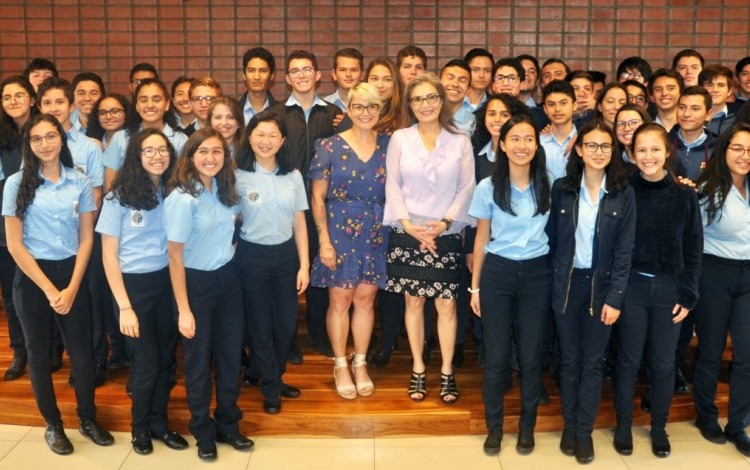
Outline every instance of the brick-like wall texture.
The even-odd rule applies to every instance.
[[[750,54],[750,1],[742,0],[445,0],[429,2],[422,0],[276,0],[2,0],[0,7],[0,73],[3,77],[20,72],[31,57],[45,57],[55,61],[62,76],[69,79],[82,70],[100,73],[112,91],[127,92],[128,71],[135,62],[148,61],[156,65],[167,84],[181,74],[214,76],[228,94],[237,95],[244,89],[239,74],[241,55],[247,48],[262,44],[277,56],[278,70],[283,70],[285,54],[300,47],[316,53],[322,70],[330,69],[335,50],[346,47],[358,47],[367,59],[381,55],[394,56],[407,43],[422,46],[429,58],[428,69],[433,69],[476,46],[490,49],[497,58],[529,52],[542,60],[559,56],[573,68],[600,69],[612,76],[619,60],[636,54],[648,59],[654,68],[671,65],[671,57],[682,48],[697,48],[710,63],[721,63],[733,69],[737,60]],[[273,91],[278,97],[286,94],[283,75],[278,73]],[[333,91],[327,72],[319,90],[321,94]]]

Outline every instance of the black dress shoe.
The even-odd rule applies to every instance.
[[[723,431],[716,420],[708,425],[699,419],[695,420],[695,425],[698,429],[703,438],[713,443],[718,444],[724,444],[728,441]]]
[[[52,351],[50,362],[50,372],[53,373],[59,371],[62,367],[63,357],[63,353],[64,349],[57,348]]]
[[[465,360],[464,353],[464,343],[458,343],[455,347],[452,363],[453,367],[456,368],[463,366]]]
[[[79,431],[83,436],[89,439],[99,446],[108,446],[114,444],[114,438],[107,430],[102,427],[94,420],[82,420],[80,424]]]
[[[124,367],[129,367],[130,364],[128,359],[125,354],[113,353],[110,357],[107,362],[107,369],[111,370],[115,370],[120,369]]]
[[[687,379],[685,377],[681,367],[676,367],[674,390],[674,394],[689,394],[689,387]]]
[[[231,445],[234,449],[239,450],[250,450],[254,446],[254,442],[250,439],[246,437],[241,434],[237,434],[236,436],[229,436],[225,434],[217,432],[216,437],[216,442],[223,443]]]
[[[133,437],[132,441],[131,441],[133,449],[137,454],[142,455],[147,455],[153,453],[153,446],[151,438],[147,433],[142,435]]]
[[[750,456],[750,438],[744,430],[737,433],[730,434],[728,433],[725,434],[727,440],[735,445],[736,449],[741,453],[746,456]]]
[[[500,452],[503,433],[502,429],[493,429],[488,433],[487,437],[484,442],[483,447],[485,454],[490,455],[496,455]]]
[[[301,390],[298,388],[287,384],[283,384],[283,387],[281,393],[282,397],[290,399],[294,399],[298,398],[301,394]]]
[[[197,448],[198,457],[202,460],[207,461],[211,461],[216,460],[218,456],[216,447],[214,443],[210,442],[211,443],[198,443]]]
[[[613,444],[614,448],[619,454],[624,455],[631,455],[633,451],[633,445],[632,432],[630,427],[618,426],[613,430],[614,432]]]
[[[527,455],[533,451],[535,446],[534,432],[530,429],[521,429],[518,434],[518,436],[516,448],[517,452],[523,455]]]
[[[642,411],[647,412],[645,413],[650,413],[652,408],[652,395],[651,390],[647,390],[641,397],[640,407]]]
[[[47,424],[45,430],[44,438],[51,450],[55,453],[61,455],[69,455],[74,451],[72,444],[64,432],[62,421],[58,424],[54,425]]]
[[[650,433],[651,440],[652,452],[655,456],[662,458],[668,457],[671,452],[671,446],[668,437],[667,433],[663,430],[654,430],[652,429]]]
[[[26,372],[27,358],[26,356],[20,356],[14,355],[11,364],[4,374],[4,381],[10,381],[15,380],[23,376]]]
[[[576,461],[581,464],[585,464],[589,463],[594,460],[595,453],[594,452],[593,440],[591,436],[587,436],[585,437],[577,437],[575,443],[575,453]]]
[[[576,438],[575,433],[571,430],[564,429],[561,439],[559,447],[561,451],[564,455],[571,456],[575,455],[576,451]]]
[[[263,405],[263,409],[265,413],[270,414],[279,414],[281,411],[281,400],[277,399],[278,400],[273,400],[265,399]]]
[[[389,364],[391,357],[391,353],[385,353],[378,351],[370,357],[369,362],[368,360],[368,365],[374,368],[381,368],[385,367]]]
[[[158,440],[162,442],[169,448],[175,450],[183,450],[189,447],[188,442],[179,434],[175,432],[168,431],[164,434],[157,434],[153,432],[150,433],[151,438]]]
[[[542,388],[540,397],[539,401],[539,405],[541,406],[545,406],[550,404],[550,397],[547,391],[545,386],[542,383]]]
[[[241,381],[242,384],[250,386],[255,386],[259,384],[260,380],[260,378],[247,374],[249,373],[244,373],[242,378]]]
[[[106,375],[105,374],[106,370],[104,366],[102,365],[97,365],[96,368],[95,373],[94,384],[97,388],[103,385],[106,379]]]
[[[295,337],[295,339],[290,346],[289,354],[288,352],[287,362],[294,365],[301,365],[304,361],[303,354],[301,349]]]

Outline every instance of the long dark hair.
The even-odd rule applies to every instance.
[[[487,99],[474,113],[476,125],[475,130],[471,137],[472,146],[476,154],[493,138],[486,128],[485,120],[487,108],[491,102],[496,100],[500,101],[504,104],[511,116],[524,115],[531,117],[531,111],[526,105],[516,98],[506,93],[490,95]]]
[[[20,147],[21,143],[21,133],[22,129],[19,128],[14,119],[7,115],[0,106],[0,148],[8,149]],[[33,87],[25,77],[17,75],[6,78],[0,85],[0,94],[7,85],[15,84],[23,88],[28,93],[30,102],[30,118],[38,113],[38,109],[34,104],[36,100],[36,93]]]
[[[140,210],[151,210],[157,207],[159,203],[159,196],[164,196],[165,184],[170,178],[176,159],[176,151],[167,138],[160,131],[153,129],[144,129],[131,136],[125,154],[125,158],[121,169],[112,184],[108,198],[112,199],[116,196],[122,206]],[[141,157],[142,145],[147,138],[155,135],[162,137],[169,151],[168,164],[166,171],[160,176],[160,184],[155,186],[143,166]]]
[[[750,133],[750,124],[744,123],[736,123],[728,129],[721,135],[717,144],[713,150],[712,157],[708,162],[705,170],[698,179],[697,185],[700,189],[700,197],[704,201],[707,218],[707,225],[711,224],[717,216],[721,217],[721,211],[733,184],[732,177],[726,161],[726,154],[729,145],[734,136],[741,132]]]
[[[232,162],[229,150],[221,134],[213,128],[205,127],[194,132],[185,144],[168,183],[168,193],[178,188],[196,198],[203,190],[199,174],[193,163],[193,157],[199,146],[208,139],[214,137],[221,142],[224,152],[223,167],[215,177],[219,199],[223,205],[230,207],[239,203],[239,197],[235,188],[235,176],[232,166]]]
[[[378,133],[391,133],[396,130],[401,113],[403,86],[396,66],[388,57],[377,57],[370,62],[366,70],[364,81],[368,82],[371,73],[374,67],[379,65],[388,68],[392,75],[394,87],[391,99],[384,103],[380,111],[380,116],[378,122],[373,129]]]
[[[168,108],[165,113],[162,119],[164,123],[168,124],[174,131],[179,131],[176,114],[172,113],[173,105],[169,91],[165,84],[159,80],[154,78],[149,78],[141,81],[134,91],[133,96],[133,106],[135,108],[140,91],[145,87],[151,85],[155,85],[161,89],[165,99],[169,104]],[[125,128],[129,136],[139,131],[142,123],[142,119],[138,112],[126,116]]]
[[[287,134],[284,124],[275,115],[265,114],[252,119],[246,130],[244,139],[236,156],[236,160],[238,168],[249,172],[255,172],[256,156],[249,142],[251,134],[258,126],[261,122],[272,122],[276,124],[282,136],[286,138]],[[281,147],[277,153],[276,158],[278,169],[277,174],[280,175],[288,174],[295,169],[288,151],[288,147],[286,139]]]
[[[60,136],[61,142],[61,148],[59,159],[62,165],[69,168],[74,168],[72,156],[67,145],[67,136],[62,126],[56,118],[48,114],[39,114],[31,118],[25,125],[22,131],[23,139],[22,155],[23,161],[23,165],[21,181],[16,200],[16,216],[22,219],[25,217],[28,208],[34,201],[36,188],[38,188],[43,181],[39,175],[40,171],[39,161],[30,144],[30,133],[32,129],[42,122],[47,122],[55,127]]]
[[[137,115],[134,107],[127,98],[123,95],[115,93],[110,93],[101,96],[93,106],[86,131],[86,135],[102,142],[104,142],[104,137],[106,133],[99,120],[99,110],[104,99],[112,98],[116,100],[122,107],[125,113],[125,118],[124,127],[127,126],[128,121],[132,121],[137,118],[132,115]]]
[[[518,124],[527,123],[534,131],[537,146],[537,150],[530,164],[530,185],[535,201],[535,210],[534,215],[543,214],[549,211],[551,203],[550,198],[551,194],[549,178],[546,169],[546,158],[539,141],[539,134],[529,116],[519,115],[510,118],[502,127],[500,133],[500,141],[504,141],[510,130]],[[507,154],[499,147],[491,180],[494,188],[493,198],[495,203],[505,212],[515,216],[512,206],[510,174],[510,168]]]
[[[605,133],[610,137],[612,144],[612,152],[610,161],[605,170],[606,178],[606,187],[607,191],[617,191],[625,188],[628,184],[628,173],[623,164],[621,156],[620,146],[612,129],[599,119],[595,119],[588,122],[579,130],[574,146],[575,149],[582,149],[583,140],[586,135],[594,131],[599,131]],[[566,169],[566,174],[563,185],[567,188],[579,191],[585,166],[583,159],[576,151],[570,153]]]

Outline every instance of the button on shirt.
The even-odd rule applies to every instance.
[[[311,113],[312,108],[317,105],[325,107],[328,104],[317,95],[315,95],[315,98],[311,107],[307,109],[303,108],[296,98],[296,96],[292,93],[289,97],[285,103],[286,106],[298,106],[303,109],[304,114],[306,122],[308,121]]]
[[[96,229],[101,234],[119,238],[119,248],[118,255],[121,271],[125,273],[149,273],[158,271],[168,266],[167,237],[163,217],[164,208],[162,199],[159,195],[159,205],[151,210],[139,210],[121,205],[119,199],[111,197],[111,193],[104,198]]]
[[[606,176],[605,176],[600,187],[597,201],[593,201],[586,186],[584,177],[582,177],[578,203],[578,219],[575,234],[575,245],[574,268],[584,269],[588,269],[592,268],[594,238],[597,218],[600,202],[606,193]]]
[[[491,224],[490,240],[484,250],[485,253],[490,253],[515,261],[532,259],[548,254],[549,250],[548,239],[545,229],[550,212],[534,215],[536,208],[533,192],[530,185],[523,192],[511,183],[511,206],[516,215],[505,212],[495,203],[493,198],[494,188],[490,177],[482,180],[477,186],[469,211],[470,215],[478,219],[490,220]]]
[[[228,207],[221,203],[218,197],[218,190],[215,179],[212,183],[213,192],[204,188],[196,198],[180,189],[173,190],[165,200],[164,205],[167,240],[184,244],[183,262],[186,268],[207,271],[213,271],[225,265],[232,259],[234,252],[232,241],[234,222],[239,211],[239,205]]]
[[[79,235],[80,229],[79,214],[96,211],[91,183],[87,177],[74,169],[62,166],[58,181],[54,183],[40,174],[41,184],[36,190],[33,202],[28,206],[23,222],[23,243],[35,260],[61,260],[77,255],[79,244]],[[16,200],[22,177],[22,172],[17,172],[6,180],[3,196],[2,216],[16,216]]]
[[[129,134],[126,129],[122,129],[114,134],[104,153],[103,161],[105,167],[117,171],[121,168],[125,158],[125,153],[129,140]],[[187,142],[188,137],[182,132],[173,130],[166,122],[163,127],[162,133],[172,145],[179,156],[185,143]]]
[[[236,189],[241,198],[240,203],[243,219],[240,235],[243,240],[262,245],[277,245],[285,242],[292,238],[294,221],[297,212],[307,210],[308,204],[301,173],[296,170],[284,175],[277,175],[278,167],[274,171],[269,171],[257,164],[254,172],[236,170]]]
[[[741,194],[733,184],[720,211],[717,211],[711,224],[706,226],[707,219],[704,201],[701,205],[701,212],[704,228],[704,253],[732,260],[750,260],[750,206],[745,198]],[[746,180],[746,194],[750,194],[748,187]]]
[[[102,152],[101,148],[97,142],[78,131],[75,125],[67,132],[67,145],[71,153],[75,168],[88,176],[93,187],[102,187],[104,180],[104,168],[102,162]]]
[[[571,132],[562,142],[558,142],[553,133],[551,131],[549,134],[540,136],[540,142],[544,148],[546,156],[547,170],[553,175],[554,179],[558,179],[564,177],[566,173],[565,168],[567,164],[568,158],[567,148],[570,143],[577,135],[577,131],[574,126]]]

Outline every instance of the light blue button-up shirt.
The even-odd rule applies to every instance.
[[[603,180],[599,192],[598,199],[594,201],[589,193],[585,183],[585,169],[582,177],[578,203],[578,219],[575,234],[575,244],[574,267],[581,269],[589,269],[592,267],[594,235],[595,235],[596,223],[600,202],[606,193],[606,175]]]
[[[261,166],[256,164],[254,173],[236,169],[236,189],[241,198],[240,203],[243,219],[240,235],[243,240],[253,243],[264,245],[277,245],[285,242],[292,238],[294,219],[297,212],[307,210],[308,204],[301,173],[296,170],[284,175],[278,175],[276,170],[270,172]]]
[[[297,99],[293,92],[289,97],[285,103],[286,106],[299,106],[303,108],[304,114],[307,122],[311,113],[312,108],[317,105],[327,107],[327,103],[316,94],[312,106],[308,109],[304,109]]]
[[[104,178],[104,168],[102,162],[103,157],[100,145],[94,140],[79,132],[75,125],[67,132],[67,145],[71,153],[74,165],[77,169],[89,177],[93,187],[99,187],[103,186]]]
[[[112,198],[111,193],[104,198],[96,229],[101,234],[119,238],[119,248],[118,255],[121,271],[125,273],[148,273],[158,271],[168,266],[167,238],[163,215],[164,209],[162,198],[159,196],[159,205],[151,210],[139,210],[122,206],[118,198]]]
[[[468,98],[465,96],[461,106],[453,115],[453,119],[457,129],[465,133],[470,137],[475,132],[476,122],[472,106]]]
[[[179,189],[173,190],[165,200],[164,205],[167,240],[184,244],[183,262],[186,268],[208,271],[216,270],[229,262],[235,253],[232,241],[235,219],[239,212],[239,205],[227,208],[219,199],[215,179],[212,183],[213,191],[207,191],[204,187],[199,195],[195,197]]]
[[[478,155],[485,155],[488,161],[493,162],[494,162],[496,158],[496,154],[493,148],[493,141],[491,140],[479,151]]]
[[[61,260],[76,256],[79,249],[80,213],[92,212],[96,210],[91,183],[87,177],[78,171],[61,165],[60,178],[54,183],[40,174],[41,184],[36,190],[33,202],[28,206],[23,222],[23,244],[36,260]],[[16,200],[22,177],[22,172],[17,172],[6,180],[3,196],[2,216],[16,216]]]
[[[707,218],[705,208],[705,203],[701,205],[701,212],[704,228],[704,253],[732,260],[750,260],[750,205],[733,184],[719,213],[717,212],[711,224],[706,226]],[[746,179],[746,194],[750,194],[748,187]]]
[[[125,153],[129,140],[129,135],[126,129],[122,129],[114,134],[104,153],[103,159],[104,167],[119,171],[125,159]],[[175,149],[178,156],[179,156],[188,138],[184,133],[174,130],[165,122],[162,132]]]
[[[334,105],[339,107],[342,111],[347,112],[347,106],[344,102],[339,93],[338,88],[334,93],[323,98],[323,100]]]
[[[494,188],[490,177],[481,180],[476,189],[469,210],[469,215],[478,219],[486,219],[491,221],[491,230],[490,241],[483,251],[513,260],[528,260],[548,254],[549,250],[548,238],[545,231],[549,213],[533,215],[536,211],[535,199],[530,185],[524,192],[511,184],[511,205],[515,216],[504,211],[495,203],[493,198]]]
[[[558,142],[553,133],[551,131],[549,134],[540,136],[540,143],[544,148],[546,156],[547,171],[551,173],[557,179],[564,177],[566,173],[565,170],[568,160],[568,154],[566,150],[571,141],[577,137],[577,131],[574,125],[571,132],[562,142]]]
[[[247,96],[245,100],[243,108],[244,124],[247,125],[253,117],[257,114],[250,102],[249,96]],[[270,101],[267,94],[265,103],[260,112],[266,109],[270,106]]]

